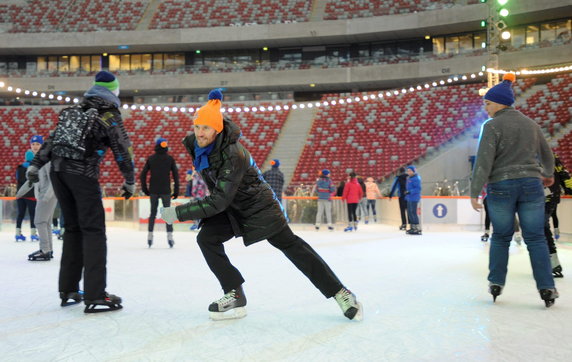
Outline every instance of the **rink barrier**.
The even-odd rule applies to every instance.
[[[428,230],[454,226],[461,229],[481,230],[484,223],[484,213],[472,210],[469,196],[423,196],[418,209],[421,223],[424,229]],[[103,198],[106,220],[114,225],[118,225],[136,228],[142,230],[146,228],[150,210],[149,197],[143,196],[126,200],[121,197],[109,197]],[[284,196],[283,205],[291,223],[300,224],[312,224],[316,223],[317,201],[317,196]],[[376,200],[377,222],[382,224],[401,225],[398,198],[381,197]],[[560,221],[560,231],[563,239],[572,241],[572,222],[572,196],[563,196],[558,208],[558,214]],[[0,197],[0,219],[3,225],[10,224],[15,224],[17,209],[14,197]],[[341,197],[332,197],[332,218],[334,224],[345,225],[347,221],[347,207]],[[188,230],[191,221],[175,223],[175,230]],[[180,197],[171,201],[171,206],[182,205],[192,199]],[[163,221],[157,217],[156,222],[159,228],[164,228]],[[27,214],[23,226],[27,230],[29,223]],[[370,223],[374,219],[370,215]],[[322,219],[322,225],[327,222]]]

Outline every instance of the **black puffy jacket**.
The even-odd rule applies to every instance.
[[[259,169],[253,160],[250,154],[239,141],[241,133],[237,125],[225,118],[223,131],[215,138],[215,146],[208,158],[210,166],[200,172],[208,187],[210,195],[201,200],[195,200],[176,207],[177,216],[180,221],[208,218],[223,212],[227,213],[232,224],[235,236],[243,236],[245,245],[249,245],[276,235],[288,224],[282,208],[270,186],[265,182]],[[195,135],[191,134],[183,139],[183,143],[190,155],[194,160]]]

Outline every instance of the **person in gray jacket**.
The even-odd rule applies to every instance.
[[[474,209],[478,211],[483,207],[478,202],[478,196],[485,183],[487,184],[487,202],[493,229],[490,248],[489,273],[489,291],[493,297],[493,302],[502,292],[506,279],[510,242],[514,232],[515,213],[518,213],[523,235],[529,254],[537,288],[546,307],[550,307],[559,295],[555,287],[547,244],[544,232],[544,195],[543,186],[549,186],[554,183],[554,156],[538,124],[512,107],[514,100],[512,84],[515,80],[515,74],[509,73],[504,76],[503,81],[490,89],[484,96],[485,109],[491,118],[483,123],[471,185],[471,202]]]
[[[50,261],[53,257],[52,229],[51,226],[52,220],[57,203],[57,199],[54,192],[50,179],[51,162],[49,162],[39,169],[39,182],[34,184],[35,193],[37,200],[34,222],[36,226],[39,236],[40,249],[32,254],[28,255],[28,260],[33,261]]]

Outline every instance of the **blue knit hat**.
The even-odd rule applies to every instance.
[[[324,176],[328,176],[330,173],[330,171],[328,169],[324,169],[323,171],[322,169],[322,173]]]
[[[43,137],[40,135],[35,135],[31,137],[30,142],[31,143],[36,143],[43,144],[44,142]]]
[[[34,159],[35,155],[33,151],[29,150],[27,150],[25,154],[25,161],[28,162],[32,161]]]
[[[277,159],[275,159],[270,162],[270,163],[273,168],[278,168],[280,165],[280,161]]]
[[[408,169],[414,172],[415,174],[416,170],[416,167],[414,165],[410,165],[406,167],[408,168],[406,169]]]
[[[156,146],[161,146],[162,148],[166,148],[168,145],[167,139],[163,138],[158,138],[156,141]]]
[[[515,73],[506,73],[503,77],[503,81],[489,89],[485,95],[484,99],[489,101],[508,106],[510,106],[515,102],[513,88],[512,90],[512,85],[516,78]]]
[[[97,85],[102,86],[110,90],[111,91],[113,91],[119,88],[119,83],[117,79],[112,73],[105,71],[101,71],[96,74],[94,84]]]

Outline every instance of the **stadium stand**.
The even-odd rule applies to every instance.
[[[248,23],[265,24],[281,22],[307,22],[311,5],[311,1],[293,0],[237,0],[233,1],[217,0],[213,1],[201,0],[195,1],[167,0],[162,2],[158,10],[154,15],[150,25],[150,29],[170,29],[202,27],[228,26]]]

